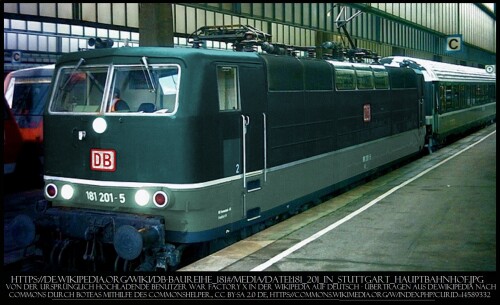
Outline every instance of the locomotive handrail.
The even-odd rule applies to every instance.
[[[264,176],[264,182],[268,181],[267,180],[267,127],[266,114],[264,113],[262,113],[263,117],[263,141],[264,159],[264,164],[263,168]]]
[[[247,124],[248,126],[249,120],[248,116],[246,116],[242,114],[241,116],[242,118],[242,144],[243,156],[242,160],[243,174],[243,187],[245,190],[247,186],[246,183],[246,129]]]

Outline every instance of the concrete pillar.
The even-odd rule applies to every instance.
[[[169,3],[140,3],[139,22],[139,46],[150,46],[173,47],[174,45],[173,20],[172,8],[173,4]]]

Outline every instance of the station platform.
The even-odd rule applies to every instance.
[[[451,271],[476,271],[485,272],[496,271],[496,123],[378,178],[333,198],[319,205],[193,263],[177,271],[363,271],[418,271],[422,272]]]

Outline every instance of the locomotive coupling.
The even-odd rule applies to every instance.
[[[132,260],[140,256],[143,250],[159,244],[161,228],[154,226],[138,229],[130,225],[123,225],[117,229],[114,238],[114,247],[118,255],[125,260]]]

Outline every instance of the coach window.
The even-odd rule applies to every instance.
[[[357,88],[362,90],[365,89],[373,89],[374,85],[373,84],[373,75],[371,71],[372,70],[367,70],[358,68],[355,69],[356,74]]]
[[[482,84],[477,86],[478,92],[477,91],[478,100],[479,104],[485,104],[487,100],[487,85]]]
[[[446,111],[446,102],[445,93],[445,89],[444,85],[440,85],[439,88],[439,100],[440,112],[438,113],[442,113]]]
[[[460,108],[464,108],[466,107],[465,100],[465,86],[463,85],[459,85],[458,88],[458,107]]]
[[[217,79],[219,102],[219,110],[222,111],[239,110],[239,103],[237,72],[237,67],[227,66],[217,66]]]
[[[356,81],[355,74],[354,70],[350,69],[342,69],[336,68],[335,71],[335,82],[337,90],[354,90],[355,88]]]

